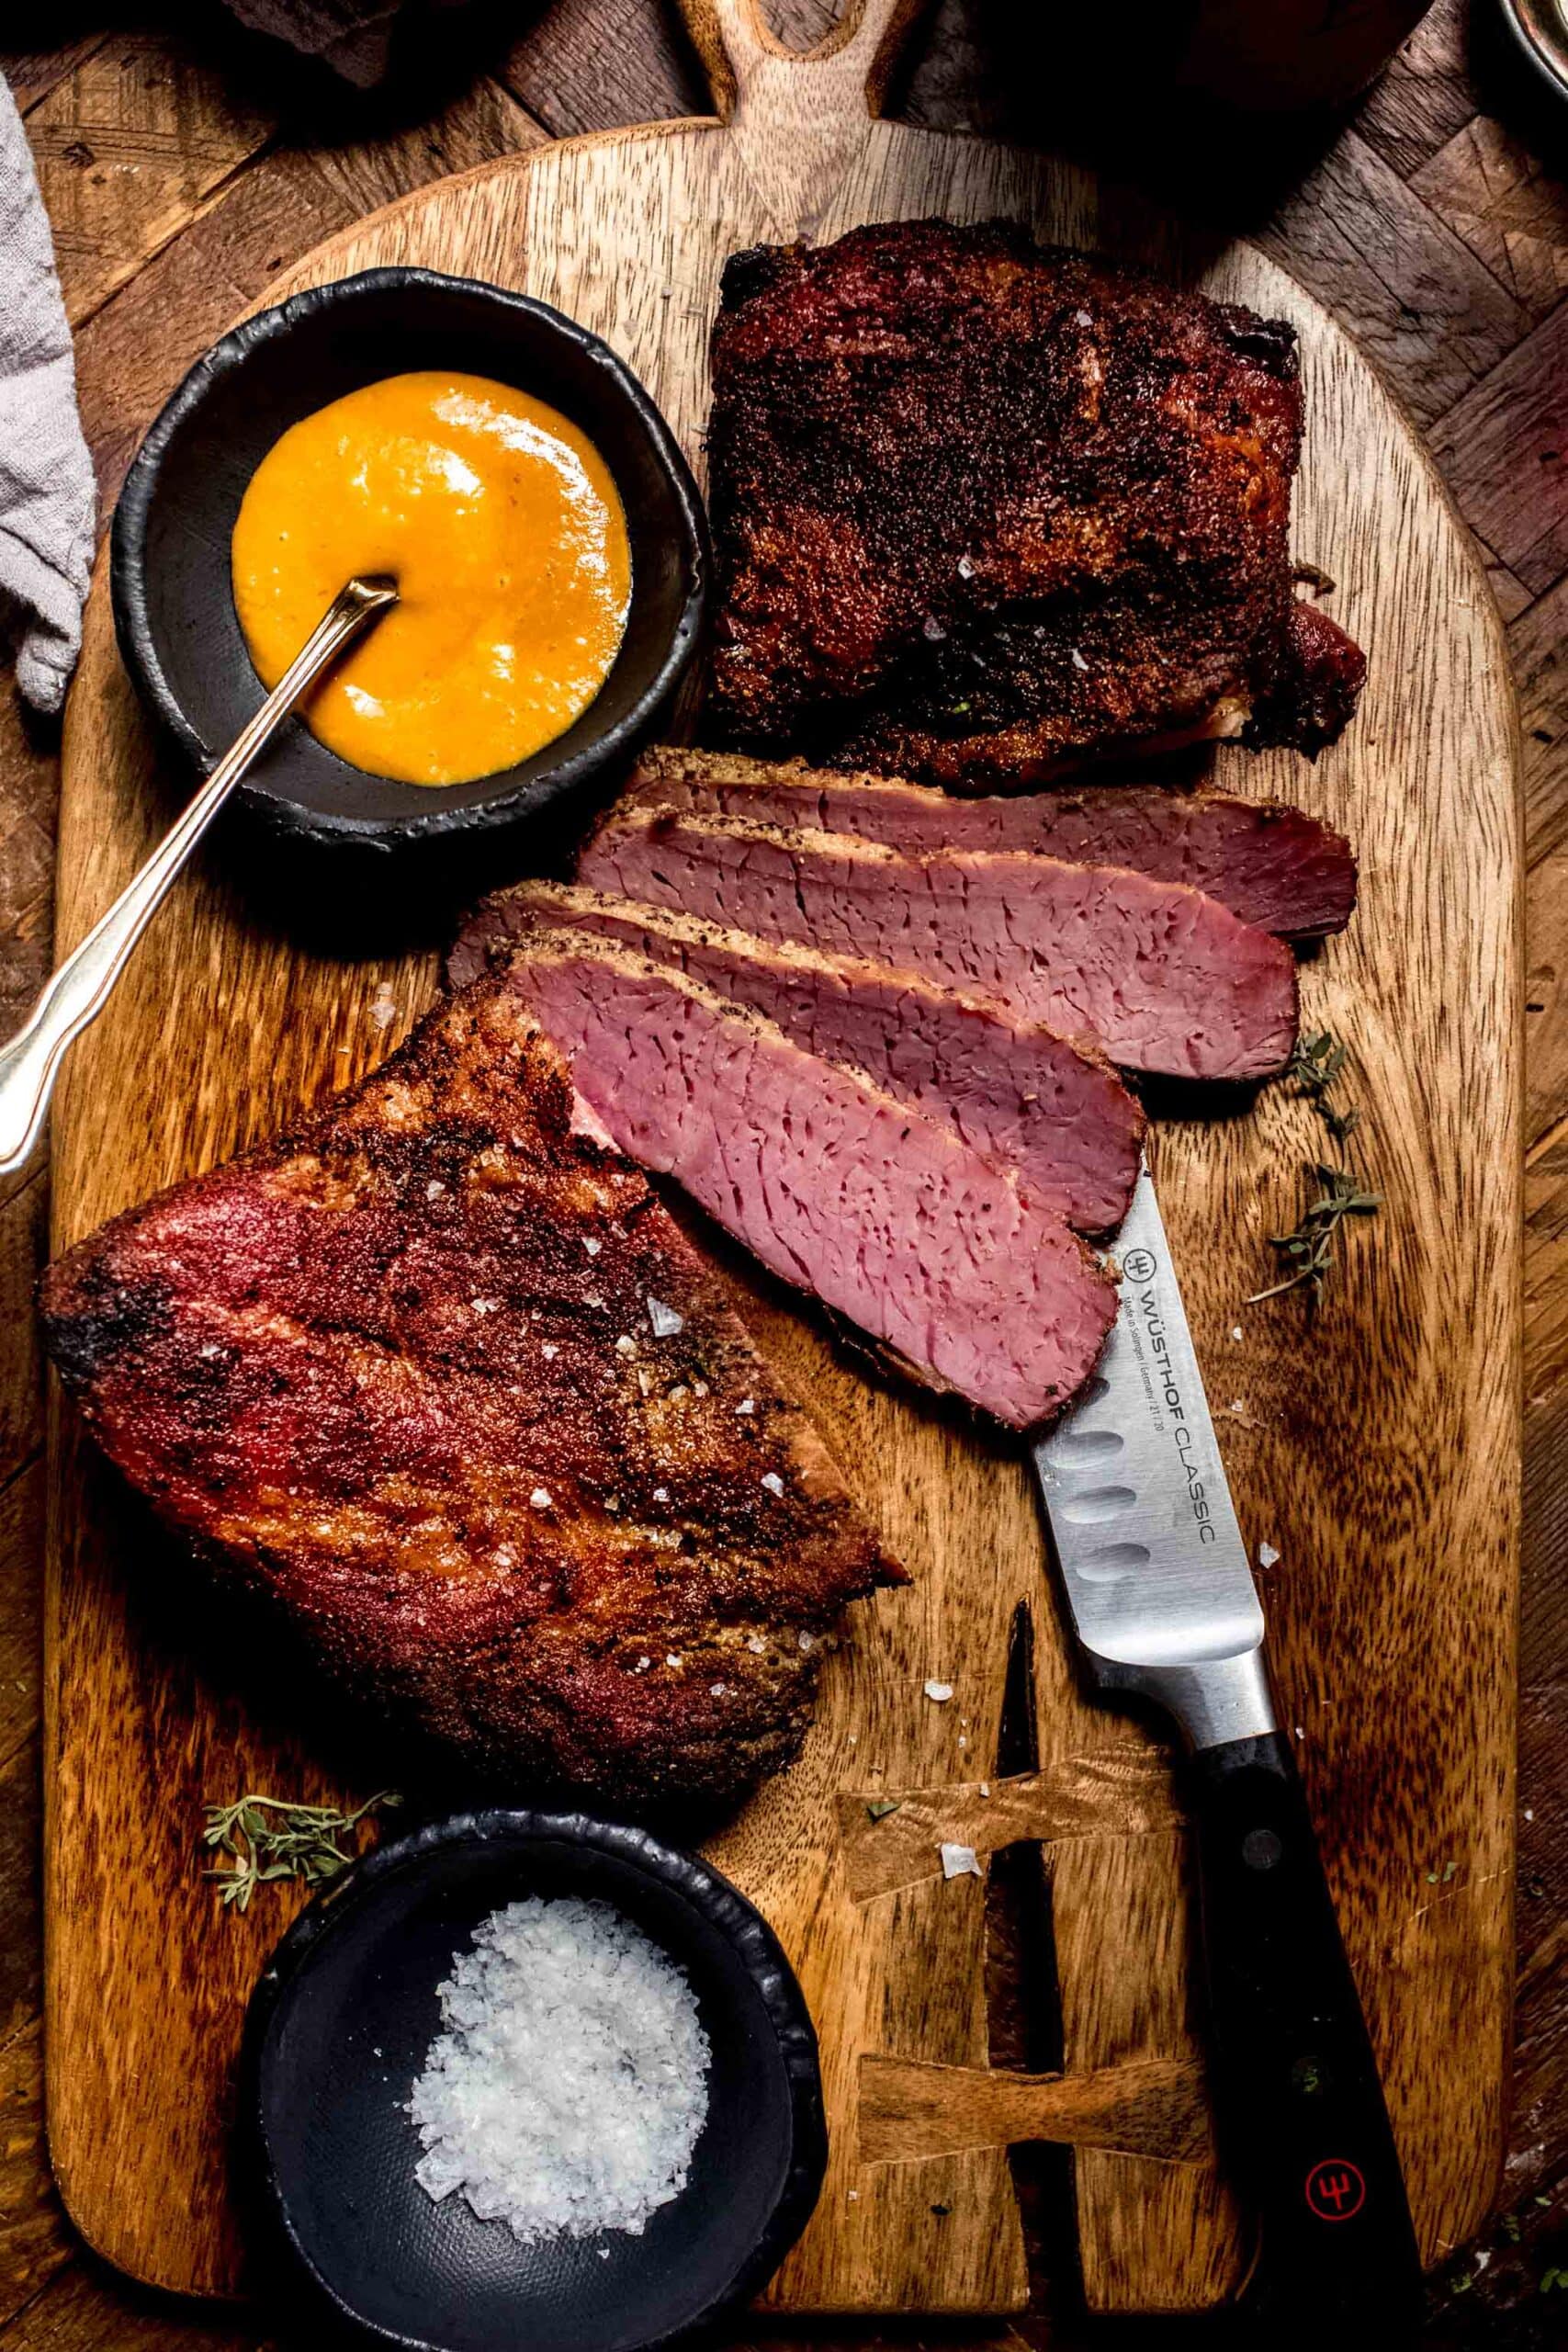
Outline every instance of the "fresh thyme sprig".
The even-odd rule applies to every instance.
[[[1353,1105],[1341,1110],[1329,1102],[1328,1095],[1343,1071],[1348,1048],[1326,1031],[1299,1037],[1283,1075],[1296,1080],[1303,1092],[1312,1099],[1325,1125],[1337,1141],[1344,1142],[1360,1123],[1360,1110]]]
[[[203,1873],[220,1882],[220,1903],[245,1912],[257,1884],[297,1877],[312,1887],[340,1873],[355,1857],[339,1843],[375,1810],[400,1805],[399,1793],[383,1790],[350,1812],[328,1805],[310,1805],[252,1792],[228,1804],[207,1804],[203,1844],[231,1858]]]
[[[1364,1189],[1349,1170],[1320,1161],[1307,1163],[1308,1182],[1316,1182],[1315,1198],[1310,1193],[1298,1224],[1291,1232],[1270,1236],[1270,1244],[1289,1270],[1280,1282],[1251,1295],[1246,1303],[1251,1305],[1303,1287],[1314,1308],[1320,1303],[1347,1216],[1371,1216],[1382,1207],[1382,1195]],[[1340,1106],[1328,1098],[1343,1074],[1348,1048],[1327,1030],[1299,1036],[1284,1073],[1312,1102],[1333,1139],[1343,1148],[1360,1124],[1361,1113],[1356,1105]]]
[[[1281,1282],[1250,1295],[1246,1304],[1258,1303],[1304,1285],[1316,1305],[1331,1270],[1337,1238],[1346,1216],[1373,1215],[1382,1207],[1382,1195],[1362,1190],[1351,1172],[1319,1161],[1313,1168],[1321,1188],[1316,1198],[1309,1202],[1295,1230],[1270,1237],[1270,1244],[1292,1269]]]

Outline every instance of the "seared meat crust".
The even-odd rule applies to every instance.
[[[1061,249],[1042,249],[1015,223],[964,227],[931,220],[858,229],[824,248],[759,248],[730,259],[713,340],[712,485],[721,579],[712,719],[727,739],[973,790],[1017,790],[1098,752],[1220,733],[1317,750],[1347,723],[1365,671],[1360,651],[1322,613],[1297,621],[1289,553],[1289,503],[1303,428],[1295,336],[1291,327]]]
[[[342,1685],[394,1727],[433,1736],[467,1764],[523,1787],[569,1787],[633,1809],[685,1795],[730,1799],[793,1756],[807,1719],[820,1637],[848,1600],[899,1576],[848,1497],[820,1441],[757,1355],[719,1278],[678,1228],[639,1172],[585,1127],[564,1066],[513,990],[487,978],[438,1009],[377,1075],[321,1108],[288,1136],[130,1210],[74,1248],[45,1273],[41,1299],[49,1350],[107,1454],[224,1580],[268,1597]]]

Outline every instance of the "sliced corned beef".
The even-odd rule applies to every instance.
[[[1347,839],[1289,803],[1249,801],[1215,789],[1134,784],[1065,786],[1017,796],[962,798],[919,784],[725,754],[658,747],[644,752],[627,789],[626,801],[839,831],[916,854],[937,850],[1029,850],[1077,863],[1113,865],[1201,889],[1248,922],[1294,940],[1342,930],[1355,908],[1356,860]]]
[[[492,944],[539,928],[573,928],[623,942],[656,962],[674,965],[728,999],[769,1015],[807,1050],[861,1069],[881,1088],[935,1120],[948,1123],[970,1146],[1016,1170],[1027,1192],[1082,1232],[1104,1233],[1124,1216],[1136,1176],[1145,1120],[1141,1109],[1100,1055],[1082,1050],[1038,1023],[1020,1023],[993,1001],[938,987],[919,974],[745,933],[581,888],[529,881],[487,899],[470,919],[447,964],[454,987],[478,975]]]
[[[673,1179],[777,1275],[822,1299],[925,1384],[956,1392],[1010,1427],[1025,1430],[1057,1411],[1089,1375],[1115,1314],[1116,1286],[1082,1241],[997,1165],[852,1071],[802,1048],[775,1023],[731,1004],[697,981],[601,936],[560,931],[522,938],[505,969],[544,1028],[570,1060],[577,1090],[622,1151]]]
[[[631,808],[615,812],[582,851],[578,879],[596,888],[681,910],[704,920],[918,970],[942,985],[995,996],[1020,1019],[1098,1041],[1122,1067],[1200,1080],[1255,1080],[1280,1070],[1296,1038],[1296,974],[1290,948],[1199,891],[1114,867],[1074,865],[1024,852],[939,852],[917,856],[822,830],[775,828],[738,818]]]

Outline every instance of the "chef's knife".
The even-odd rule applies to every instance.
[[[1257,2288],[1276,2328],[1306,2337],[1335,2323],[1379,2333],[1348,2339],[1390,2345],[1415,2329],[1421,2308],[1420,2267],[1403,2179],[1361,2007],[1346,1958],[1290,1743],[1278,1730],[1263,1655],[1264,1618],[1227,1485],[1147,1165],[1114,1250],[1122,1273],[1122,1306],[1094,1379],[1033,1452],[1066,1597],[1078,1641],[1099,1682],[1156,1702],[1173,1717],[1188,1744],[1220,2138],[1239,2191],[1257,2214],[1262,2252]]]

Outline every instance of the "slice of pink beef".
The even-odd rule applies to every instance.
[[[941,988],[918,974],[739,932],[579,887],[529,881],[491,898],[471,916],[447,964],[454,988],[479,975],[495,945],[532,930],[569,927],[622,942],[652,960],[680,968],[728,1000],[764,1013],[807,1050],[862,1069],[875,1084],[929,1118],[950,1125],[969,1146],[1015,1170],[1028,1193],[1082,1232],[1100,1235],[1122,1221],[1132,1195],[1145,1122],[1141,1109],[1101,1055],[1082,1050],[1036,1023],[1021,1023],[989,1000]]]
[[[1029,850],[1073,862],[1116,865],[1203,890],[1247,922],[1287,938],[1305,939],[1342,930],[1355,910],[1357,865],[1347,839],[1289,803],[1250,801],[1219,790],[1140,784],[1066,786],[1015,796],[964,798],[916,783],[726,754],[658,747],[644,752],[626,791],[626,803],[731,815],[787,827],[806,826],[849,834],[908,852]]]
[[[1052,1214],[1028,1199],[1014,1178],[855,1072],[806,1051],[773,1022],[733,1006],[697,981],[603,937],[560,930],[523,937],[506,965],[509,980],[571,1064],[577,1090],[623,1152],[671,1178],[774,1272],[855,1324],[917,1380],[962,1396],[1010,1428],[1026,1430],[1057,1413],[1091,1372],[1116,1311],[1116,1284],[1082,1241]]]
[[[632,808],[615,810],[581,852],[580,882],[741,930],[918,970],[940,985],[995,997],[1020,1021],[1040,1023],[1066,1036],[1094,1040],[1122,1067],[1197,1080],[1259,1080],[1283,1069],[1297,1035],[1296,971],[1289,947],[1197,890],[1119,868],[1072,864],[1023,852],[946,851],[914,855],[822,830],[781,828],[730,817]]]

